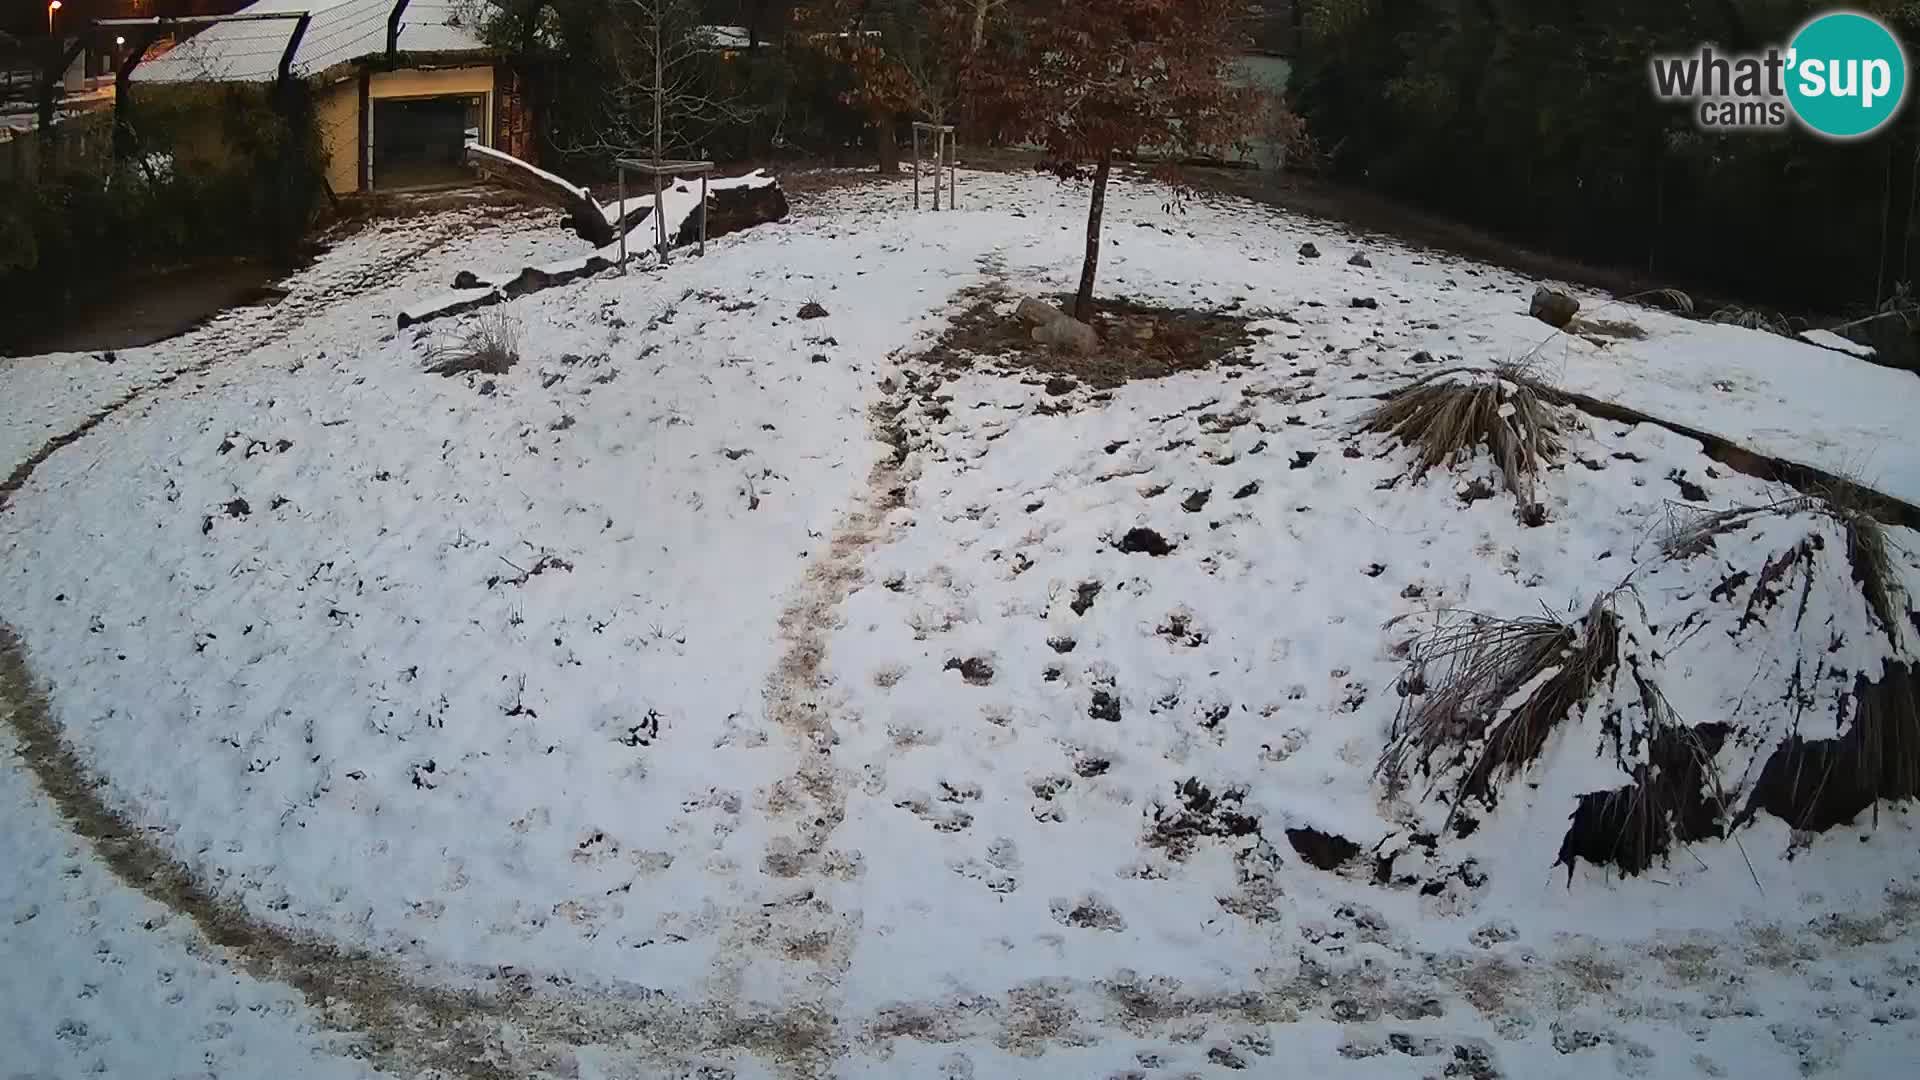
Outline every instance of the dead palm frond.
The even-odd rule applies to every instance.
[[[1714,322],[1773,333],[1782,336],[1794,336],[1791,327],[1785,318],[1775,313],[1756,308],[1751,309],[1733,305],[1728,305],[1717,310],[1710,319]]]
[[[1891,553],[1891,544],[1882,523],[1863,512],[1841,517],[1847,529],[1848,555],[1853,577],[1874,616],[1891,643],[1898,648],[1900,635],[1899,610],[1905,595]]]
[[[1770,514],[1792,515],[1812,509],[1819,501],[1809,496],[1797,496],[1766,504],[1738,506],[1722,510],[1707,510],[1687,504],[1669,503],[1665,523],[1658,542],[1661,555],[1671,559],[1686,559],[1711,549],[1715,538],[1738,530],[1752,519]]]
[[[1660,302],[1664,306],[1683,315],[1691,316],[1695,314],[1695,304],[1690,295],[1678,289],[1670,288],[1661,288],[1634,294],[1624,298],[1628,302],[1644,300]]]
[[[502,312],[492,312],[483,315],[467,326],[457,338],[434,347],[429,351],[427,372],[447,376],[470,372],[494,375],[505,374],[519,359],[519,331],[517,325]]]
[[[1524,502],[1531,502],[1531,478],[1561,454],[1566,420],[1536,389],[1536,383],[1524,369],[1448,372],[1399,390],[1360,419],[1362,430],[1394,435],[1418,451],[1415,475],[1469,456],[1484,444],[1500,468],[1507,488]]]
[[[1477,614],[1463,624],[1441,626],[1413,645],[1404,682],[1408,692],[1395,719],[1392,738],[1378,768],[1391,785],[1401,783],[1415,767],[1432,768],[1434,755],[1456,750],[1449,763],[1464,765],[1452,805],[1469,794],[1491,800],[1493,779],[1515,774],[1539,756],[1555,726],[1586,702],[1596,687],[1616,669],[1621,626],[1612,606],[1616,595],[1608,592],[1594,602],[1583,617],[1573,621],[1550,615],[1501,620]]]

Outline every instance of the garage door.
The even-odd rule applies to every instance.
[[[472,179],[464,164],[464,148],[469,139],[479,140],[484,118],[484,97],[480,95],[377,100],[373,102],[373,187],[380,190],[460,183]]]

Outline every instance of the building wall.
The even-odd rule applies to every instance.
[[[326,181],[337,195],[359,191],[363,164],[363,134],[361,124],[358,77],[353,75],[318,90],[317,120],[327,155]],[[492,143],[495,77],[492,65],[444,69],[381,71],[370,74],[369,100],[450,95],[486,95],[488,114],[482,125],[483,138]]]
[[[327,155],[326,182],[336,195],[358,191],[361,162],[360,156],[358,78],[348,77],[316,90],[316,120],[321,141]]]

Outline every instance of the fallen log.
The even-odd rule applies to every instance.
[[[566,212],[569,226],[580,236],[596,247],[601,247],[617,239],[613,227],[587,189],[505,153],[476,144],[466,146],[466,160],[485,177],[504,183],[543,201],[556,205]]]
[[[663,193],[672,246],[683,247],[699,241],[701,213],[706,213],[709,239],[785,218],[789,205],[777,180],[757,171],[747,176],[710,181],[706,207],[700,207],[698,184],[677,184]],[[610,242],[589,255],[504,273],[482,274],[462,269],[452,282],[454,291],[415,303],[397,314],[398,327],[404,328],[464,313],[593,276],[618,265],[617,251]],[[653,210],[651,194],[645,205],[627,213],[631,228],[649,219]],[[647,258],[652,245],[629,239],[629,259]],[[611,234],[614,226],[608,215],[596,207]]]

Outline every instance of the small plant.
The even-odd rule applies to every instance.
[[[1443,372],[1398,391],[1361,419],[1362,430],[1394,435],[1419,451],[1415,474],[1468,457],[1481,445],[1487,446],[1501,470],[1506,487],[1524,502],[1531,503],[1531,478],[1560,455],[1565,425],[1563,417],[1538,390],[1536,382],[1519,367],[1502,367],[1495,370]]]
[[[427,372],[444,376],[475,372],[491,375],[503,374],[519,361],[519,328],[505,313],[492,312],[483,315],[467,326],[455,340],[435,346],[430,351]]]

